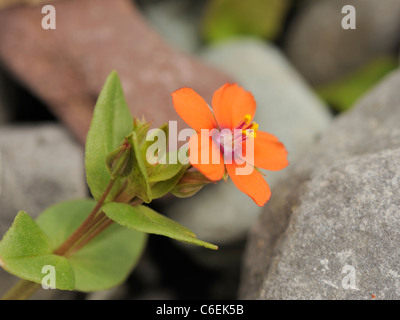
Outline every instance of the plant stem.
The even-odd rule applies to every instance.
[[[98,226],[103,220],[105,216],[103,212],[99,212],[87,225],[86,229],[85,230],[79,238],[69,247],[66,250],[63,254],[64,257],[68,257],[78,250],[77,247],[81,248],[82,246],[80,245]]]
[[[79,243],[70,251],[66,254],[71,255],[83,247],[88,243],[94,238],[102,232],[114,222],[114,221],[110,219],[106,216],[104,214],[104,218],[99,222],[91,233],[90,233]]]
[[[40,286],[40,284],[35,283],[31,281],[22,279],[5,294],[2,298],[2,300],[25,300],[29,298]]]
[[[70,236],[54,253],[58,255],[63,255],[77,243],[81,237],[85,235],[86,232],[90,230],[93,225],[93,221],[97,214],[100,209],[104,203],[114,184],[116,180],[111,180],[102,196],[97,203],[89,215],[76,231],[70,235]]]

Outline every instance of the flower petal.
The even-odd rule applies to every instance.
[[[172,93],[173,104],[176,111],[181,118],[191,127],[198,132],[202,129],[212,129],[217,127],[216,121],[212,112],[205,100],[191,88],[184,87],[184,88],[179,89]]]
[[[239,190],[243,192],[252,198],[258,206],[263,206],[270,199],[271,193],[269,186],[265,180],[262,174],[255,169],[248,175],[238,175],[236,170],[241,167],[246,166],[245,162],[243,165],[233,164],[226,164],[227,171],[233,182]]]
[[[189,144],[189,159],[192,166],[196,168],[204,175],[209,179],[214,181],[221,180],[225,172],[225,168],[222,155],[218,146],[217,146],[209,135],[196,134],[190,137]]]
[[[250,115],[252,120],[255,114],[256,108],[256,103],[252,94],[236,84],[225,84],[214,93],[212,104],[215,117],[220,128],[226,128],[233,129],[239,125],[244,119],[246,115]]]
[[[288,153],[284,145],[273,135],[266,132],[261,131],[257,131],[257,135],[254,139],[254,166],[260,168],[272,171],[276,171],[281,170],[289,165],[287,158]]]

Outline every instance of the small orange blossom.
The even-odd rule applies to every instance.
[[[196,168],[210,180],[217,181],[225,177],[226,173],[230,176],[237,188],[252,198],[258,206],[262,206],[268,201],[271,195],[270,189],[262,174],[257,169],[258,168],[274,171],[280,170],[288,166],[287,152],[284,146],[274,135],[258,130],[258,124],[253,121],[256,109],[256,103],[252,94],[235,84],[226,83],[214,93],[212,101],[212,110],[203,98],[192,89],[186,87],[179,89],[172,93],[173,103],[175,110],[184,121],[197,132],[189,139],[189,159],[192,166]],[[254,145],[254,154],[252,163],[246,163],[256,168],[247,175],[238,175],[235,170],[247,164],[242,162],[230,140],[230,144],[221,144],[221,141],[226,140],[226,128],[232,133],[233,140],[242,144],[243,150],[246,149],[246,143],[252,138]],[[205,151],[210,155],[215,153],[218,149],[219,161],[198,161],[200,153]],[[218,134],[204,134],[205,129]],[[241,135],[234,134],[238,129]],[[227,161],[228,154],[231,161]],[[208,142],[203,145],[202,141]]]

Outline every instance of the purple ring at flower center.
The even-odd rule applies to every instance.
[[[217,130],[212,130],[211,135],[214,142],[219,146],[225,160],[230,160],[242,157],[242,142],[247,139],[243,137],[242,129],[234,129],[233,131],[229,129],[222,129],[221,131]]]

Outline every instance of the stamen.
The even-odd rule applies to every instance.
[[[251,119],[252,118],[250,114],[246,114],[244,118],[244,120],[245,124],[249,124]]]
[[[259,127],[259,125],[255,122],[253,122],[250,128],[251,129],[255,130],[253,131],[256,132],[257,132]]]
[[[236,126],[237,129],[241,129],[248,125],[250,123],[251,119],[252,118],[250,114],[249,114],[245,115],[245,116],[243,120],[240,124]]]

